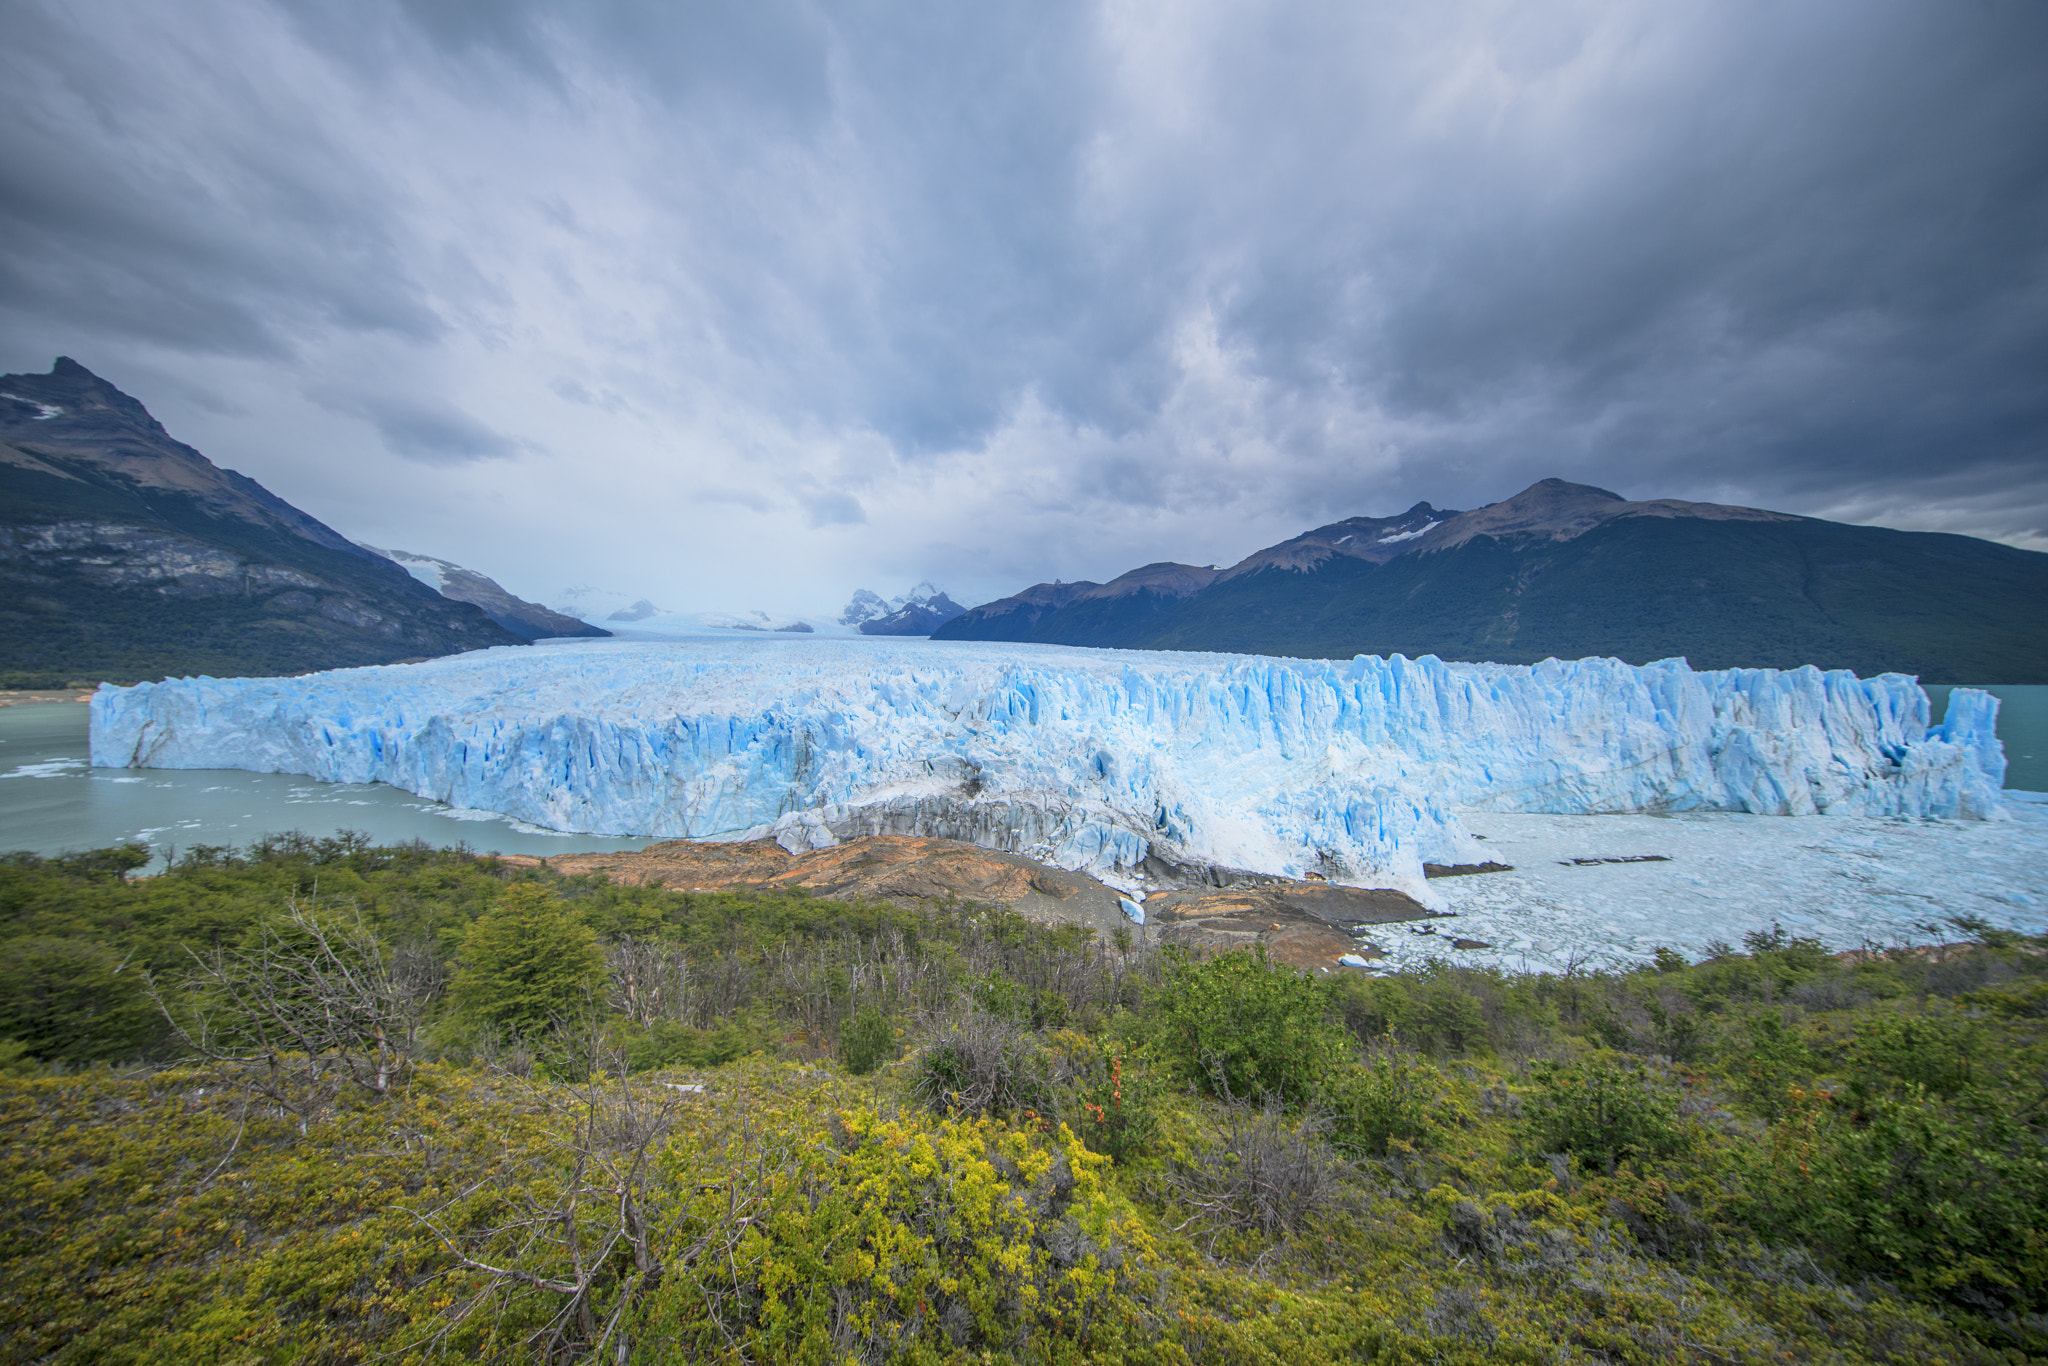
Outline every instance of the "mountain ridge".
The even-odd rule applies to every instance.
[[[1461,513],[1420,503],[1394,518],[1347,518],[1253,553],[1197,588],[1170,594],[1137,579],[1113,594],[1109,585],[1040,584],[971,610],[934,632],[936,638],[1329,657],[1396,653],[1522,664],[1608,654],[1636,663],[1683,654],[1699,668],[1794,667],[1805,664],[1919,674],[1933,682],[2048,683],[2048,555],[1961,536],[1857,526],[1762,509],[1675,499],[1630,500],[1604,489],[1547,478],[1505,500]]]
[[[838,619],[839,625],[854,626],[861,634],[884,636],[929,636],[939,627],[959,616],[966,610],[927,579],[919,583],[905,595],[886,601],[870,589],[858,589]]]
[[[0,673],[19,678],[138,679],[182,672],[219,674],[282,673],[414,659],[497,645],[525,644],[473,605],[449,599],[246,477],[215,465],[196,449],[174,439],[140,402],[68,357],[58,357],[48,375],[0,375]]]
[[[447,598],[476,605],[500,627],[529,641],[551,638],[612,636],[607,630],[511,594],[490,577],[447,560],[400,550],[363,546],[406,569],[414,577]]]

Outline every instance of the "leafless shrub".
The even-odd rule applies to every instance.
[[[1055,1078],[1049,1074],[1050,1063],[1041,1050],[1036,1034],[1007,1019],[969,1008],[939,1023],[919,1049],[913,1074],[912,1091],[919,1103],[938,1113],[955,1112],[970,1115],[1011,1114],[1046,1108]]]
[[[1869,1003],[1873,998],[1869,993],[1858,988],[1851,977],[1844,974],[1830,974],[1803,983],[1794,988],[1789,995],[1790,1000],[1805,1010],[1815,1012],[1852,1009]]]
[[[305,1114],[327,1101],[344,1082],[352,1082],[382,1097],[408,1074],[418,1055],[420,1030],[441,981],[430,954],[415,950],[387,953],[352,903],[346,915],[317,912],[313,904],[288,898],[284,915],[263,925],[252,948],[229,950],[217,946],[206,956],[187,949],[192,965],[172,983],[147,978],[149,993],[189,1055],[223,1067],[224,1079]]]
[[[479,1312],[506,1323],[522,1303],[537,1299],[548,1309],[543,1322],[522,1345],[540,1361],[575,1361],[599,1357],[608,1349],[620,1364],[632,1354],[626,1331],[631,1312],[675,1267],[727,1254],[754,1220],[749,1208],[759,1197],[735,1178],[728,1193],[730,1208],[693,1241],[678,1238],[688,1205],[659,1200],[653,1190],[652,1161],[691,1096],[658,1082],[634,1084],[620,1071],[593,1069],[585,1082],[570,1088],[532,1087],[527,1100],[551,1113],[557,1124],[546,1152],[532,1161],[555,1169],[552,1180],[530,1180],[528,1170],[504,1166],[421,1219],[446,1245],[461,1267],[481,1278],[476,1289],[444,1317],[431,1344],[444,1344],[457,1327]],[[446,1227],[447,1214],[491,1187],[503,1192],[507,1205],[500,1216],[463,1232]]]
[[[1483,1347],[1491,1347],[1498,1339],[1498,1333],[1484,1313],[1483,1302],[1477,1294],[1468,1289],[1446,1287],[1438,1291],[1424,1321],[1432,1335],[1456,1339]]]
[[[1292,1124],[1276,1106],[1259,1109],[1232,1107],[1217,1135],[1201,1144],[1192,1155],[1151,1179],[1155,1192],[1167,1205],[1188,1211],[1174,1231],[1197,1230],[1212,1255],[1226,1236],[1255,1235],[1268,1241],[1299,1230],[1312,1215],[1344,1198],[1351,1169],[1322,1139],[1328,1123],[1315,1115]]]
[[[688,1023],[693,1017],[698,985],[687,952],[679,945],[654,937],[617,940],[605,948],[608,969],[607,1000],[611,1008],[641,1027],[660,1022]]]

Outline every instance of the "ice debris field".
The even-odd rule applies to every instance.
[[[94,765],[244,769],[395,786],[458,807],[500,812],[540,827],[593,834],[776,839],[793,849],[871,833],[928,833],[1031,854],[1133,891],[1161,878],[1209,867],[1393,888],[1475,919],[1503,953],[1548,958],[1561,920],[1595,916],[1611,928],[1596,939],[1621,954],[1730,934],[1728,927],[1659,926],[1680,912],[1636,904],[1587,911],[1514,874],[1426,883],[1422,866],[1498,858],[1511,829],[1535,840],[1543,818],[1668,816],[1661,829],[1766,829],[1709,813],[1816,818],[1841,831],[1935,819],[1932,840],[2014,847],[2015,878],[2043,868],[2038,809],[2004,799],[1994,697],[1958,688],[1943,726],[1929,726],[1927,696],[1906,676],[1764,670],[1694,671],[1678,660],[1637,667],[1604,658],[1521,667],[1365,656],[1341,662],[959,642],[819,640],[572,641],[286,679],[185,679],[98,691],[91,705]],[[1814,929],[1853,940],[1854,910]],[[2040,919],[2024,890],[2005,921]],[[1687,874],[1739,886],[1691,859]]]

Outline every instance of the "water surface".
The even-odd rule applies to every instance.
[[[466,843],[481,852],[539,854],[646,847],[657,840],[552,832],[495,813],[461,810],[382,784],[325,783],[299,776],[230,770],[89,768],[89,711],[85,703],[39,703],[0,707],[0,851],[29,850],[47,855],[139,841],[150,845],[158,867],[179,849],[201,844],[244,846],[266,834],[296,831],[323,838],[345,829],[363,832],[381,846],[419,839],[438,847]]]

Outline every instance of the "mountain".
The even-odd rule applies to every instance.
[[[932,635],[938,628],[962,615],[965,610],[927,580],[920,583],[907,594],[885,602],[871,590],[858,589],[839,619],[841,625],[856,626],[863,635],[922,636]]]
[[[869,621],[887,616],[891,610],[890,605],[877,594],[870,590],[863,588],[856,590],[848,606],[838,619],[840,624],[858,627]]]
[[[69,358],[59,357],[49,375],[0,375],[0,671],[11,678],[140,679],[194,671],[220,675],[277,674],[428,657],[483,647],[524,643],[471,604],[449,600],[238,473],[222,469],[169,435],[139,402]]]
[[[567,637],[609,637],[611,632],[512,595],[489,577],[446,560],[403,551],[364,546],[395,563],[446,598],[475,605],[502,628],[526,640]]]
[[[1631,501],[1603,489],[1548,478],[1505,501],[1462,513],[1420,503],[1396,518],[1351,518],[1257,552],[1225,571],[1153,564],[1105,584],[1042,584],[964,614],[933,633],[939,639],[1021,640],[1106,647],[1208,650],[1329,658],[1395,653],[1511,663],[1603,655],[1638,663],[1683,655],[1697,668],[1818,666],[1913,673],[1930,682],[2048,683],[2048,555],[1963,536],[1856,526],[1758,509],[1672,500]]]

